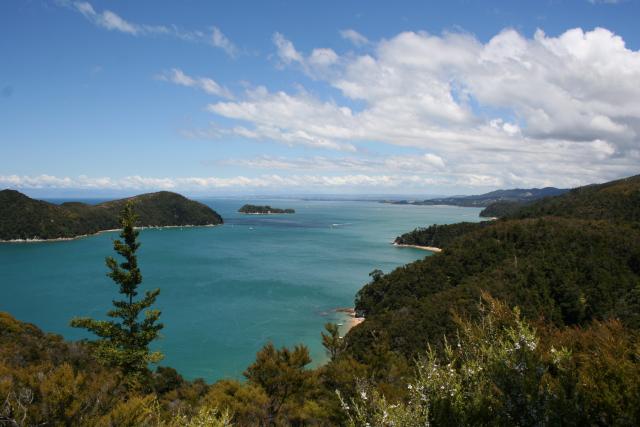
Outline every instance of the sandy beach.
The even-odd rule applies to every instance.
[[[366,319],[363,317],[356,317],[356,313],[354,308],[349,307],[345,308],[339,308],[334,311],[340,313],[344,313],[346,316],[346,321],[344,325],[344,331],[343,336],[347,332],[352,328],[362,323]]]
[[[425,246],[413,245],[403,244],[399,244],[394,242],[393,245],[397,247],[408,247],[418,249],[425,250],[437,253],[442,252],[442,249],[437,247]]]

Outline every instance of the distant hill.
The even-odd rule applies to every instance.
[[[568,190],[560,195],[527,202],[502,201],[491,204],[481,212],[479,216],[503,218],[503,220],[547,217],[551,216],[587,220],[605,220],[640,224],[640,175],[601,184],[595,184]],[[428,227],[421,227],[397,237],[395,242],[399,244],[405,244],[445,248],[458,237],[481,228],[489,223],[481,222],[479,223],[465,223],[446,225],[432,225]]]
[[[260,205],[244,204],[237,212],[248,214],[291,214],[296,213],[294,209],[287,208],[285,209],[278,208],[274,208],[268,205]]]
[[[479,195],[463,196],[457,196],[442,198],[437,198],[418,201],[410,201],[406,200],[396,201],[385,201],[385,203],[398,204],[427,205],[449,205],[467,207],[486,207],[497,202],[516,202],[525,203],[537,200],[542,198],[560,195],[570,190],[566,189],[560,189],[552,187],[545,187],[547,188],[518,189],[498,190]]]
[[[538,201],[524,206],[506,216],[512,219],[533,218],[545,216],[600,220],[607,220],[619,222],[631,222],[640,223],[640,175],[634,176],[602,184],[589,185],[573,189],[563,195]]]
[[[223,224],[223,220],[216,212],[204,204],[190,200],[178,194],[166,191],[144,194],[138,196],[91,205],[77,202],[69,202],[59,205],[33,199],[15,190],[2,190],[0,194],[0,240],[69,238],[96,233],[100,231],[119,228],[118,216],[125,203],[129,200],[133,200],[139,217],[139,226],[166,226],[211,225]]]
[[[530,202],[516,201],[502,201],[491,204],[481,212],[480,216],[489,217],[514,218],[530,218],[544,216],[566,217],[586,219],[604,219],[628,222],[632,221],[636,222],[640,221],[640,175],[600,184],[595,184],[581,187],[570,190],[557,197],[552,197]]]

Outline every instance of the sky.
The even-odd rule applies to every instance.
[[[244,1],[222,2],[187,0],[179,2],[148,0],[3,0],[0,4],[0,188],[14,188],[29,194],[128,194],[164,190],[203,195],[272,194],[476,194],[499,188],[572,187],[638,174],[640,164],[640,4],[637,0],[513,1]]]

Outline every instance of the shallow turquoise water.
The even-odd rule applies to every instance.
[[[143,288],[162,288],[157,302],[165,327],[157,347],[166,354],[163,364],[175,367],[187,378],[202,377],[210,381],[225,377],[240,378],[244,369],[254,360],[255,354],[269,339],[279,346],[305,343],[316,362],[325,359],[319,337],[325,322],[339,320],[335,307],[353,306],[354,295],[368,279],[368,273],[377,268],[387,272],[400,265],[428,256],[429,252],[389,245],[394,237],[417,226],[478,220],[479,209],[436,206],[387,205],[374,202],[212,199],[203,201],[223,215],[226,224],[220,227],[149,230],[142,231],[139,261],[144,278]],[[103,317],[116,295],[116,287],[105,275],[104,257],[113,254],[111,242],[117,233],[105,233],[76,241],[18,244],[0,244],[0,311],[8,311],[20,320],[34,323],[46,331],[60,333],[71,340],[86,337],[82,331],[68,327],[68,322],[74,316]],[[245,203],[266,204],[297,209],[295,215],[244,216],[235,211]]]

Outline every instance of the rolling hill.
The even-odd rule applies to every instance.
[[[224,223],[222,218],[213,210],[204,204],[190,200],[178,194],[166,191],[144,194],[129,198],[110,201],[94,205],[76,202],[67,202],[60,205],[33,199],[15,190],[2,190],[0,194],[0,240],[54,239],[63,238],[71,238],[96,233],[101,231],[119,228],[118,215],[127,201],[133,200],[139,219],[138,226],[160,226],[215,225]]]

